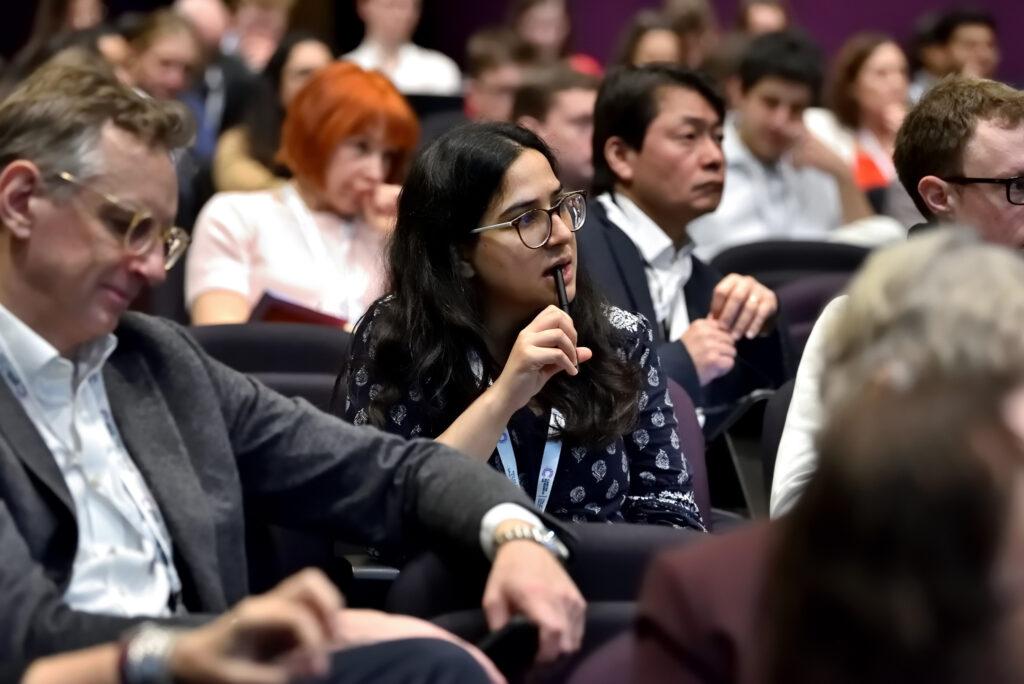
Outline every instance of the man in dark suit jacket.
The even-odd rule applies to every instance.
[[[388,548],[428,545],[461,552],[464,560],[494,558],[488,588],[488,611],[497,625],[519,611],[539,623],[546,658],[579,646],[583,601],[555,558],[565,551],[520,491],[497,473],[433,442],[407,442],[327,416],[304,402],[288,400],[207,357],[182,330],[166,322],[124,311],[143,286],[160,282],[188,241],[173,227],[176,191],[170,151],[188,139],[188,125],[178,106],[139,95],[102,72],[65,64],[41,68],[0,106],[0,422],[0,616],[0,663],[108,641],[147,616],[173,623],[203,620],[194,616],[219,612],[247,595],[243,501],[271,522],[334,532],[353,541]],[[407,621],[390,630],[387,616],[351,611],[345,620],[362,642],[410,635]]]
[[[595,198],[588,207],[587,221],[578,236],[581,263],[609,300],[617,306],[644,314],[663,333],[659,351],[665,372],[684,387],[706,412],[725,409],[755,388],[779,386],[787,376],[783,333],[774,325],[778,307],[775,294],[751,277],[732,274],[724,276],[691,254],[692,246],[686,229],[689,222],[717,207],[724,181],[724,161],[721,148],[724,103],[701,76],[667,64],[622,69],[608,75],[597,97],[594,134]]]

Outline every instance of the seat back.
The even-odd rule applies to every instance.
[[[792,343],[797,362],[801,356],[807,340],[821,312],[828,303],[843,291],[851,276],[849,272],[830,272],[802,276],[778,286],[775,290]]]
[[[773,479],[775,463],[781,438],[793,393],[795,380],[789,380],[778,389],[773,396],[769,399],[764,412],[761,445],[762,463],[765,481],[770,494]]]
[[[796,278],[812,274],[843,272],[852,273],[859,267],[871,250],[861,246],[840,243],[780,240],[757,242],[734,246],[718,254],[712,261],[712,265],[722,273],[738,273],[755,277],[766,286],[773,289]]]
[[[711,503],[705,455],[705,443],[703,431],[697,416],[694,403],[686,391],[672,379],[668,379],[668,394],[673,404],[677,421],[682,451],[688,463],[696,503],[706,523],[710,525],[711,515]]]

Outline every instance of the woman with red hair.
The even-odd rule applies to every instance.
[[[216,194],[202,210],[196,224],[186,274],[186,300],[195,324],[245,322],[264,292],[353,323],[384,290],[381,249],[392,224],[397,187],[418,137],[418,123],[409,105],[384,76],[345,62],[337,62],[319,71],[290,102],[283,126],[279,158],[294,174],[292,182],[268,191]]]

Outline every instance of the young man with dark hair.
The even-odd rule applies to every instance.
[[[537,134],[552,148],[558,161],[560,180],[567,189],[585,189],[589,187],[593,177],[592,151],[593,121],[594,107],[600,82],[596,77],[559,65],[533,73],[516,93],[512,111],[513,120]]]
[[[803,120],[804,111],[818,100],[822,82],[823,55],[809,39],[794,30],[761,35],[749,44],[739,68],[740,92],[734,118],[727,122],[723,148],[730,178],[717,211],[692,224],[690,231],[698,255],[708,259],[729,247],[745,243],[777,239],[826,239],[834,228],[868,217],[873,213],[863,192],[857,186],[851,166],[806,130]]]
[[[595,109],[594,158],[594,199],[590,204],[585,228],[578,235],[581,262],[606,296],[617,306],[644,314],[662,334],[658,350],[665,372],[686,389],[712,422],[751,389],[779,384],[785,375],[782,340],[778,332],[770,332],[778,308],[775,294],[752,278],[735,274],[724,276],[694,256],[687,226],[696,218],[715,209],[721,196],[726,171],[720,143],[725,104],[707,81],[698,74],[669,64],[622,68],[609,74],[600,91]]]
[[[935,35],[938,42],[945,46],[954,73],[981,78],[994,78],[999,65],[1000,57],[996,23],[991,14],[978,10],[954,9],[942,16],[935,27]]]

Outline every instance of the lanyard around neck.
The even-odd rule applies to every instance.
[[[537,485],[535,497],[535,505],[543,512],[547,506],[560,459],[562,443],[558,436],[565,423],[564,417],[556,408],[552,407]],[[508,479],[516,485],[520,486],[519,476],[516,458],[507,426],[498,440],[497,449],[504,471]]]

